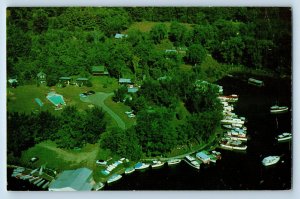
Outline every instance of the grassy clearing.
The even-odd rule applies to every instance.
[[[140,30],[142,32],[149,32],[152,28],[155,25],[161,23],[165,24],[167,27],[169,31],[171,23],[172,22],[154,22],[145,21],[141,22],[134,22],[128,29],[123,32],[126,33],[129,31],[127,30],[135,29]],[[185,26],[189,29],[191,29],[192,24],[182,23],[180,24],[183,24]]]
[[[37,168],[46,163],[46,167],[60,172],[64,170],[75,169],[85,167],[93,170],[93,176],[96,181],[106,181],[112,174],[117,173],[124,173],[126,167],[130,165],[130,164],[124,164],[118,166],[110,175],[106,176],[101,173],[101,170],[103,170],[107,167],[103,166],[98,166],[95,161],[99,159],[105,160],[109,160],[107,164],[111,164],[116,161],[120,159],[120,157],[112,155],[111,151],[105,150],[100,148],[99,144],[88,144],[80,150],[69,150],[57,148],[56,144],[51,141],[47,141],[38,144],[31,148],[23,152],[21,159],[21,163],[24,165],[32,164],[33,168]],[[37,157],[40,159],[33,163],[29,161],[33,157]],[[134,164],[133,162],[130,163]]]
[[[52,88],[44,86],[38,87],[35,85],[26,85],[22,86],[18,86],[17,88],[7,88],[7,107],[8,111],[13,111],[29,113],[30,112],[35,112],[41,110],[47,110],[53,113],[59,113],[56,111],[54,111],[54,105],[50,101],[46,99],[48,93],[53,90],[59,94],[63,95],[65,101],[67,105],[74,105],[80,110],[86,109],[88,104],[84,103],[80,101],[79,94],[86,91],[90,89],[85,87],[69,86],[62,88],[52,87]],[[44,104],[44,106],[40,108],[38,104],[33,100],[38,97]]]
[[[105,76],[95,76],[90,79],[91,83],[92,81],[93,86],[90,88],[97,92],[104,92],[108,93],[112,92],[116,89],[118,88],[118,81],[117,79]]]
[[[126,111],[130,111],[131,110],[129,106],[124,105],[124,103],[117,103],[112,100],[112,96],[110,97],[108,97],[104,102],[106,106],[110,107],[110,109],[114,111],[124,122],[127,128],[131,127],[136,121],[136,119],[134,118],[128,118],[128,117],[125,113]]]
[[[86,167],[92,169],[94,169],[96,165],[95,164],[96,159],[99,155],[97,154],[100,152],[99,148],[99,144],[87,144],[85,147],[78,151],[74,150],[67,150],[58,148],[54,142],[50,141],[46,141],[38,144],[22,153],[21,162],[26,163],[34,156],[40,159],[32,165],[37,167],[47,163],[47,167],[60,171],[67,169],[73,169],[81,167]]]

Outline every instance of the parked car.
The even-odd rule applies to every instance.
[[[128,115],[133,113],[133,110],[129,111],[127,111],[124,113]]]
[[[32,163],[38,161],[40,159],[37,157],[33,157],[30,159],[30,163],[31,161]]]
[[[127,116],[130,118],[134,118],[135,116],[136,115],[132,113]]]
[[[88,90],[87,95],[90,95],[95,94],[95,91],[89,91]]]

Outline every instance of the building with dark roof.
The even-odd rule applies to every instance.
[[[99,65],[101,66],[92,66],[92,74],[95,75],[109,75],[109,73],[107,69],[104,65]]]
[[[88,191],[92,190],[94,183],[95,183],[92,177],[92,172],[90,169],[86,168],[78,168],[80,169],[72,170],[66,170],[59,174],[56,180],[51,182],[48,189],[50,191]]]

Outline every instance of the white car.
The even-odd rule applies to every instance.
[[[133,113],[133,110],[129,111],[127,111],[124,113],[128,115]]]
[[[135,114],[132,114],[132,113],[127,116],[130,118],[134,118],[135,116]]]

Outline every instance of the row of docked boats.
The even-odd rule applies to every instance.
[[[150,164],[141,162],[136,163],[133,167],[130,167],[126,168],[124,174],[127,175],[128,175],[134,172],[135,171],[144,171],[149,168],[156,169],[162,168],[165,164],[166,163],[167,163],[168,166],[172,166],[180,163],[181,161],[181,159],[172,159],[168,161],[164,162],[159,160],[153,160]],[[107,183],[108,184],[110,184],[119,180],[122,178],[122,175],[118,174],[114,174],[108,178]]]
[[[219,122],[221,122],[222,126],[225,130],[224,136],[221,139],[219,143],[220,144],[220,148],[227,150],[234,150],[243,151],[247,149],[247,145],[243,142],[246,142],[248,138],[247,137],[247,128],[244,126],[246,122],[246,118],[244,117],[240,117],[233,112],[234,109],[232,104],[238,101],[238,95],[234,94],[233,94],[229,96],[220,96],[219,98],[223,106],[223,119]]]
[[[34,170],[30,172],[24,168],[22,167],[18,167],[14,169],[12,174],[11,177],[15,177],[15,178],[23,180],[27,180],[31,183],[32,183],[38,187],[40,187],[43,189],[49,188],[48,187],[51,182],[45,179],[41,176],[39,176],[35,175],[35,174],[38,169]]]

